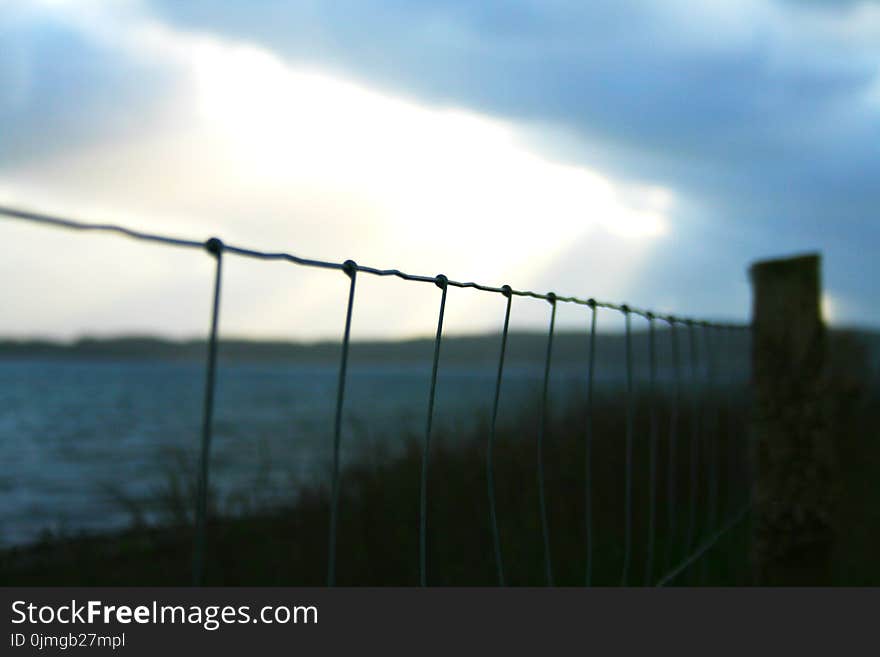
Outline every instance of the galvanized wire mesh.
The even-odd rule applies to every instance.
[[[499,529],[493,460],[513,296],[547,300],[551,306],[546,347],[538,433],[536,439],[538,499],[546,585],[555,584],[545,488],[544,449],[550,411],[550,381],[557,303],[568,303],[590,307],[591,314],[589,323],[584,472],[586,585],[592,585],[595,543],[593,473],[596,466],[592,454],[597,315],[600,309],[623,314],[625,325],[626,408],[624,494],[624,528],[621,585],[630,585],[633,553],[635,415],[636,411],[632,316],[638,316],[648,321],[648,381],[651,403],[649,411],[648,504],[647,547],[645,551],[644,584],[666,585],[674,582],[747,516],[750,502],[737,507],[734,491],[728,483],[724,520],[719,520],[719,480],[723,456],[715,436],[720,423],[717,407],[708,418],[700,404],[700,386],[714,387],[718,380],[717,341],[749,326],[673,316],[597,300],[453,280],[444,275],[426,276],[359,265],[353,261],[333,262],[304,258],[285,252],[267,252],[230,245],[214,237],[205,242],[143,232],[114,224],[92,223],[0,206],[0,216],[71,230],[109,232],[139,240],[183,248],[205,249],[216,262],[207,350],[193,556],[193,582],[200,585],[204,580],[207,538],[208,491],[223,258],[232,255],[263,260],[281,260],[300,266],[342,271],[350,280],[342,342],[334,419],[330,514],[327,556],[327,585],[336,584],[337,537],[342,469],[340,455],[349,348],[357,275],[393,276],[407,281],[433,283],[441,290],[429,388],[419,498],[419,582],[428,585],[428,482],[437,380],[443,336],[443,324],[449,286],[504,295],[506,302],[485,461],[490,527],[498,585],[506,584],[502,537]],[[666,523],[665,574],[655,579],[660,417],[657,409],[658,397],[656,319],[668,323],[673,375],[670,403],[666,473]],[[681,351],[677,329],[685,326],[688,334],[692,420],[690,435],[687,521],[681,545],[683,556],[676,560],[679,533],[677,473],[680,410],[684,401]],[[698,498],[703,494],[708,501],[699,542]],[[729,440],[728,473],[736,468],[736,443]],[[706,473],[706,490],[700,491],[700,464]],[[704,348],[700,351],[697,330],[702,329]]]

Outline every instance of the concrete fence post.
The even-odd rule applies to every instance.
[[[832,517],[834,454],[826,404],[823,393],[827,358],[826,333],[821,313],[820,255],[810,255],[756,262],[750,269],[753,297],[752,365],[753,369],[753,465],[755,469],[753,554],[756,582],[761,585],[824,585],[830,583],[831,553],[834,535]]]

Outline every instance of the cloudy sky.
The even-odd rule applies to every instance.
[[[239,245],[433,275],[597,298],[708,318],[746,320],[750,309],[746,266],[756,258],[819,250],[824,254],[826,309],[834,323],[879,326],[877,250],[880,233],[880,3],[867,1],[635,0],[344,1],[0,0],[0,203],[199,239],[214,235]],[[178,336],[203,335],[207,324],[212,261],[204,254],[34,226],[0,220],[1,335],[56,337],[146,332]],[[343,274],[228,258],[221,331],[257,337],[319,338],[339,335],[347,284]],[[353,329],[356,337],[430,335],[440,294],[432,285],[361,277]],[[468,290],[451,290],[448,302],[449,332],[497,330],[504,299]],[[547,303],[517,299],[512,323],[535,328],[547,320]],[[561,326],[584,326],[584,308],[560,308]]]

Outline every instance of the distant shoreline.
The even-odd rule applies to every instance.
[[[0,339],[0,360],[41,358],[62,359],[149,359],[169,361],[191,361],[204,359],[206,344],[204,339],[171,339],[153,336],[121,336],[110,338],[82,338],[69,342],[46,340]],[[338,363],[341,349],[340,341],[305,342],[227,338],[219,341],[219,356],[225,360],[263,362]],[[433,338],[416,339],[351,341],[350,358],[353,362],[386,363],[428,362],[433,352]],[[500,334],[443,337],[441,356],[444,362],[481,363],[497,362],[500,348]],[[511,362],[539,362],[545,357],[547,336],[544,332],[510,332],[508,340],[507,359]],[[587,358],[589,335],[585,332],[559,331],[554,334],[554,361],[581,361]],[[624,353],[624,336],[620,333],[599,333],[597,337],[597,349],[610,358],[622,358]],[[635,343],[646,342],[647,332],[641,331],[633,333]]]
[[[111,338],[83,338],[70,342],[46,340],[20,340],[0,339],[0,360],[32,359],[97,360],[124,359],[174,361],[201,361],[205,358],[206,343],[204,339],[172,339],[150,336],[122,336]],[[341,351],[340,341],[327,340],[311,342],[227,338],[219,341],[219,357],[225,360],[248,362],[338,363]],[[350,361],[373,363],[396,363],[425,362],[432,357],[433,338],[417,339],[352,341],[350,348]],[[497,360],[500,344],[500,334],[443,337],[442,356],[445,362],[482,363]],[[546,346],[546,333],[510,333],[508,355],[511,362],[531,362],[542,359]],[[559,332],[554,337],[556,354],[561,358],[586,358],[586,335],[572,332]],[[623,336],[602,336],[602,342],[618,342]]]
[[[207,345],[204,339],[173,339],[155,336],[120,336],[109,338],[82,338],[69,342],[40,339],[0,339],[0,362],[28,359],[77,360],[151,360],[177,362],[203,361]],[[219,340],[219,355],[222,360],[237,362],[273,362],[319,364],[339,364],[341,342],[328,340],[313,342],[228,338]],[[349,356],[351,363],[389,364],[430,362],[433,351],[433,338],[416,338],[403,340],[378,340],[352,341]],[[443,337],[441,356],[443,363],[477,365],[497,364],[500,348],[500,333]],[[546,332],[510,332],[506,358],[509,363],[528,364],[542,362],[546,355],[547,337]],[[553,364],[586,364],[590,335],[585,331],[557,331],[554,337]],[[719,333],[713,347],[720,364],[727,363],[741,369],[750,361],[748,333],[735,331]],[[621,333],[597,333],[596,348],[600,362],[621,363],[625,360],[625,336]],[[866,346],[872,362],[880,366],[880,330],[832,329],[831,338],[854,338]],[[659,323],[656,333],[658,366],[671,365],[669,328]],[[648,335],[646,330],[633,331],[634,354],[639,363],[647,358]],[[683,328],[679,330],[679,341],[683,358],[687,358],[688,339]],[[700,337],[700,349],[702,354],[706,348],[705,336]]]

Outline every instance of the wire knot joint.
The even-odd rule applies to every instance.
[[[448,283],[448,277],[442,274],[438,274],[435,278],[435,285],[442,290],[446,290]]]
[[[222,240],[216,237],[212,237],[205,242],[205,248],[212,256],[219,257],[223,250],[224,246]]]

